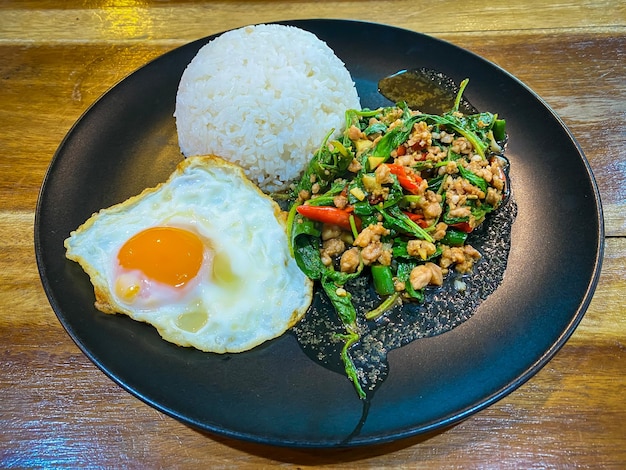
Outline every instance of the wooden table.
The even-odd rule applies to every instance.
[[[169,2],[145,0],[83,2],[21,1],[0,1],[0,339],[0,467],[202,468],[259,467],[395,468],[436,467],[465,468],[626,468],[626,143],[626,6],[619,0],[562,2],[405,1],[270,1]],[[256,22],[317,17],[357,19],[380,22],[427,33],[473,51],[513,73],[546,100],[572,130],[586,154],[601,190],[606,225],[605,256],[597,291],[580,326],[555,358],[526,384],[496,404],[445,431],[376,447],[326,452],[282,449],[240,442],[198,432],[145,405],[112,382],[81,353],[57,321],[40,284],[33,248],[34,212],[40,185],[56,147],[83,111],[107,89],[146,62],[182,44],[210,34]]]

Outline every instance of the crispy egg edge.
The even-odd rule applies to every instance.
[[[181,175],[189,168],[197,166],[202,168],[212,166],[224,168],[237,174],[244,184],[257,192],[260,197],[270,201],[276,219],[287,235],[287,215],[274,200],[248,178],[241,167],[226,160],[216,155],[190,156],[178,163],[175,169],[166,180],[153,187],[146,188],[136,195],[132,196],[121,202],[95,212],[63,241],[66,252],[66,258],[79,264],[83,270],[89,277],[94,290],[95,301],[94,305],[96,309],[106,314],[124,314],[136,321],[144,322],[153,326],[164,340],[182,347],[191,347],[202,350],[188,343],[176,343],[163,337],[159,327],[147,321],[134,319],[131,312],[116,306],[108,289],[100,286],[107,286],[108,282],[102,274],[83,260],[81,256],[73,255],[70,251],[70,240],[73,235],[78,234],[89,229],[102,214],[113,213],[137,204],[148,195],[157,191]],[[239,350],[209,351],[203,352],[228,353],[237,353],[250,350],[270,340],[278,337],[297,324],[307,311],[312,302],[314,282],[303,273],[304,283],[304,301],[301,308],[293,311],[284,331],[272,338],[267,338],[248,348]]]

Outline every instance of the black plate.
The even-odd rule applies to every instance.
[[[448,426],[495,402],[529,379],[558,351],[579,323],[591,299],[598,278],[603,248],[603,224],[598,191],[585,156],[564,124],[544,102],[517,79],[491,63],[454,45],[417,33],[383,25],[336,20],[303,20],[288,23],[313,32],[330,45],[351,71],[365,107],[388,104],[377,92],[378,79],[402,69],[424,67],[441,71],[458,82],[469,76],[470,83],[465,95],[477,109],[497,112],[506,119],[510,139],[506,153],[511,162],[512,188],[518,207],[508,268],[503,283],[467,322],[440,336],[418,340],[389,354],[390,374],[374,396],[366,420],[360,423],[364,407],[346,378],[315,363],[302,352],[294,336],[288,334],[246,353],[221,356],[178,347],[161,340],[153,328],[120,315],[106,315],[95,310],[92,286],[78,265],[64,258],[63,239],[95,211],[118,202],[166,179],[177,163],[178,147],[173,115],[178,81],[187,64],[210,37],[180,47],[139,69],[100,98],[71,129],[52,160],[39,197],[35,227],[35,247],[41,278],[50,302],[61,323],[84,353],[115,382],[148,404],[192,426],[231,437],[275,445],[307,447],[351,446],[385,442]]]

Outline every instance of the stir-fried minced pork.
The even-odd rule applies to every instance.
[[[498,209],[505,199],[507,189],[503,158],[491,152],[502,147],[494,141],[497,128],[503,125],[494,114],[485,113],[475,116],[465,116],[455,109],[441,116],[427,115],[403,106],[394,106],[373,110],[349,110],[346,114],[346,126],[342,139],[326,141],[315,155],[300,183],[294,186],[292,237],[296,259],[300,257],[302,269],[320,282],[338,311],[350,335],[357,335],[350,297],[346,282],[365,273],[370,274],[374,288],[383,300],[379,307],[366,314],[367,320],[375,318],[396,302],[425,300],[425,289],[441,287],[451,271],[463,274],[470,272],[482,256],[468,241],[490,213]]]
[[[344,225],[324,224],[321,231],[320,257],[323,265],[347,274],[355,273],[364,266],[395,266],[394,259],[404,253],[405,261],[419,264],[411,269],[409,278],[394,278],[395,290],[404,291],[409,280],[415,292],[429,285],[438,285],[440,279],[452,268],[461,273],[469,272],[481,254],[459,239],[482,223],[486,214],[502,204],[505,182],[501,160],[485,157],[466,135],[459,134],[456,128],[420,119],[421,113],[401,107],[390,107],[360,118],[357,111],[350,127],[346,128],[344,141],[329,142],[325,151],[347,155],[346,173],[324,184],[325,174],[310,173],[307,177],[309,184],[299,190],[299,201],[306,203],[312,196],[318,206],[317,198],[324,198],[331,182],[342,190],[330,196],[328,205],[343,213]],[[397,226],[389,225],[389,215],[378,209],[368,214],[367,223],[354,233],[359,215],[352,213],[362,204],[383,209],[392,201],[421,232],[399,231]],[[388,162],[367,157],[383,144],[386,134],[409,129],[403,142],[389,151]],[[454,111],[450,116],[461,120],[462,114]],[[481,120],[477,127],[483,129],[487,124]],[[351,216],[355,226],[347,226]],[[434,272],[432,280],[427,275]]]

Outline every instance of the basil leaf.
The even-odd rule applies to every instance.
[[[337,292],[338,287],[332,279],[325,273],[321,278],[321,284],[325,292],[329,298],[344,326],[356,325],[356,311],[351,299],[352,297],[350,293],[346,291],[346,295],[342,296],[338,295]]]
[[[485,179],[478,176],[469,170],[463,167],[463,165],[458,164],[457,167],[461,176],[468,181],[473,185],[477,187],[486,194],[487,190],[487,183]]]
[[[399,281],[404,282],[405,286],[405,292],[411,297],[421,302],[424,300],[424,295],[422,290],[417,291],[411,286],[410,281],[410,272],[419,264],[414,262],[404,262],[402,263],[398,263],[397,272],[397,277]]]
[[[295,239],[293,247],[294,251],[294,257],[299,267],[307,277],[313,280],[320,279],[326,267],[322,264],[318,243],[316,243],[317,239],[309,236],[300,236]]]
[[[387,130],[388,126],[385,123],[381,122],[377,122],[364,129],[363,132],[367,135],[369,135],[377,133],[383,133]]]

